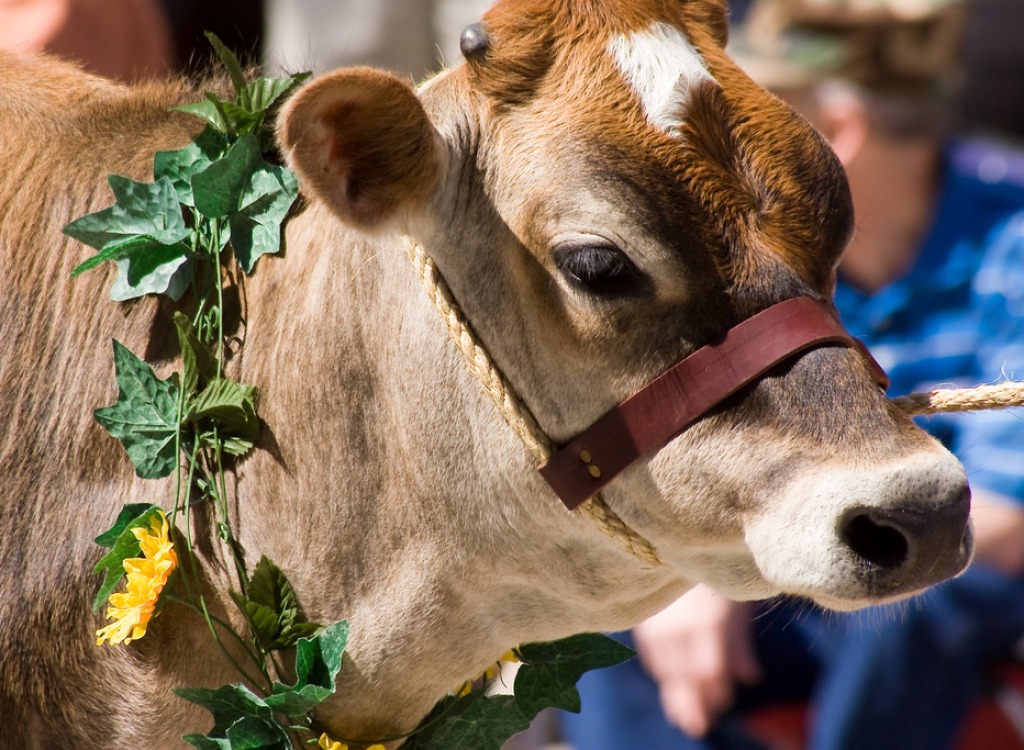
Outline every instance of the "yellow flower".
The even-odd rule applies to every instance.
[[[334,741],[324,732],[319,739],[319,747],[323,750],[348,750],[348,745],[337,741]]]
[[[323,750],[348,750],[349,746],[341,742],[333,740],[324,732],[319,739],[319,747]],[[366,750],[386,750],[385,745],[377,743],[367,747]]]
[[[97,631],[97,646],[108,640],[111,645],[130,642],[144,636],[158,599],[171,574],[178,565],[177,555],[168,537],[168,523],[165,515],[159,511],[148,528],[139,527],[131,530],[139,542],[143,557],[124,559],[123,564],[127,577],[126,592],[111,594],[106,618],[116,621]]]
[[[515,649],[509,649],[500,657],[500,661],[505,662],[517,663],[521,661],[520,660],[515,651]]]

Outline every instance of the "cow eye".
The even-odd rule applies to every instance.
[[[584,242],[561,243],[554,251],[554,259],[556,267],[571,285],[582,291],[605,296],[638,295],[644,291],[643,275],[622,251],[610,243],[589,239]]]

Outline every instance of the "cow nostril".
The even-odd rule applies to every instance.
[[[909,544],[904,534],[894,527],[877,523],[866,514],[858,514],[846,524],[841,533],[842,541],[847,545],[859,556],[871,564],[890,569],[897,568],[907,561],[909,553]]]

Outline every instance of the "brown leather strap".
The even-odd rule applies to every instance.
[[[712,408],[783,361],[818,345],[840,345],[858,348],[876,380],[886,389],[889,379],[860,342],[850,336],[825,304],[809,297],[797,297],[775,305],[730,328],[722,338],[697,350],[605,415],[551,458],[539,471],[571,511],[588,499],[646,452],[662,446]]]

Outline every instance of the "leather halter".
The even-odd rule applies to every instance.
[[[876,381],[885,390],[890,380],[860,341],[851,337],[826,304],[809,297],[799,297],[780,302],[730,328],[721,338],[697,350],[609,412],[565,446],[538,470],[571,511],[588,499],[648,451],[658,449],[732,394],[754,381],[781,362],[820,346],[846,346],[858,349]]]

